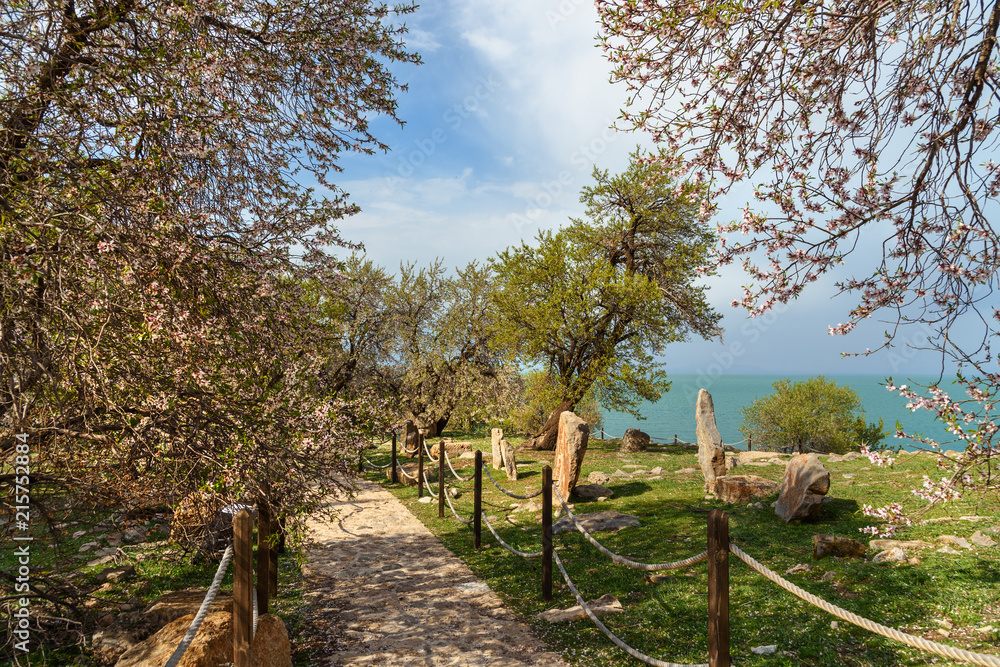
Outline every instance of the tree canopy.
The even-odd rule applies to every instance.
[[[494,301],[497,309],[498,339],[527,364],[534,364],[550,373],[560,389],[550,418],[528,446],[553,448],[559,413],[573,409],[593,386],[603,406],[634,413],[642,400],[655,401],[670,385],[656,358],[669,343],[684,340],[692,334],[710,337],[718,334],[718,316],[707,303],[704,287],[696,285],[697,271],[715,238],[697,219],[697,186],[673,181],[642,160],[637,150],[626,173],[613,176],[606,171],[594,170],[595,185],[582,189],[588,220],[572,219],[566,229],[540,232],[534,245],[523,243],[499,253],[492,264],[498,278]]]

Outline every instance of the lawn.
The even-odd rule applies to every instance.
[[[807,564],[810,570],[785,577],[808,592],[878,623],[975,652],[1000,654],[1000,547],[978,547],[953,555],[937,553],[936,547],[911,553],[917,560],[896,564],[872,562],[873,550],[864,559],[812,558],[812,536],[822,533],[865,540],[859,529],[872,523],[859,512],[863,503],[877,506],[896,501],[916,510],[922,503],[909,492],[927,475],[940,478],[933,456],[902,454],[892,468],[877,468],[864,459],[824,464],[831,473],[830,499],[815,522],[786,524],[775,515],[768,499],[757,506],[728,506],[706,497],[694,448],[659,443],[642,453],[618,454],[618,441],[591,440],[580,481],[585,484],[588,473],[599,470],[614,477],[606,486],[615,493],[608,501],[588,502],[572,497],[576,514],[613,509],[638,517],[643,525],[595,537],[614,552],[641,562],[664,562],[685,558],[705,550],[707,513],[717,506],[729,513],[730,541],[781,576],[794,565]],[[739,665],[889,665],[958,664],[878,636],[832,616],[789,594],[730,556],[731,655]],[[656,575],[613,564],[576,532],[556,535],[553,542],[572,579],[588,601],[612,592],[621,602],[625,612],[603,618],[606,625],[629,645],[660,660],[685,663],[707,662],[707,580],[705,563]],[[576,604],[555,568],[555,601],[541,601],[541,560],[520,558],[503,549],[483,525],[483,548],[473,549],[471,528],[458,522],[446,507],[446,519],[437,518],[437,503],[419,504],[415,488],[389,484],[383,471],[367,473],[387,487],[551,646],[574,666],[642,665],[614,645],[588,620],[553,625],[535,618],[544,609]],[[921,515],[922,522],[897,535],[899,539],[934,541],[943,534],[967,538],[978,529],[1000,542],[1000,504],[995,496],[956,501]],[[504,540],[524,552],[541,550],[540,512],[513,510],[524,502],[506,497],[484,476],[483,508]],[[552,452],[519,452],[519,481],[508,481],[502,471],[492,471],[498,483],[523,496],[539,489],[542,466],[552,464]],[[462,495],[453,501],[459,516],[472,516],[473,484],[448,478]],[[780,481],[785,467],[774,464],[763,467],[741,466],[731,474],[752,474]],[[446,433],[483,451],[486,466],[491,459],[489,438],[482,435]],[[471,476],[473,461],[452,456],[452,462],[463,477]],[[387,464],[390,456],[386,446],[368,456],[374,464]],[[773,655],[753,655],[751,647],[777,645]],[[614,474],[657,469],[663,473]]]

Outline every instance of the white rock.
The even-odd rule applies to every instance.
[[[434,499],[429,496],[424,496],[418,499],[419,504],[420,503],[428,504],[432,502]]]
[[[995,540],[986,535],[981,531],[976,531],[970,538],[971,543],[981,547],[992,547],[997,544]]]
[[[777,652],[777,645],[768,645],[766,646],[751,647],[751,653],[758,655],[771,655]]]

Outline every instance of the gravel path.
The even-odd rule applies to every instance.
[[[481,581],[391,494],[375,484],[358,479],[358,492],[355,499],[331,503],[339,518],[332,523],[316,521],[312,524],[319,547],[309,554],[303,574],[328,583],[312,595],[322,596],[321,604],[329,610],[343,634],[337,650],[327,665],[511,666],[542,665],[569,667],[554,653],[548,652],[543,642],[501,602],[499,598]]]

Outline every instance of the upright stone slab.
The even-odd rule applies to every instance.
[[[503,458],[500,443],[503,438],[503,430],[499,428],[493,428],[491,431],[492,455],[492,463],[494,470],[499,470],[503,465]]]
[[[515,481],[518,479],[517,474],[517,467],[513,447],[505,440],[501,440],[499,444],[503,462],[503,466],[509,480]]]
[[[412,421],[408,420],[405,422],[404,433],[404,437],[403,441],[404,445],[404,452],[411,458],[417,456],[417,449],[419,445],[418,429]]]
[[[726,473],[725,454],[722,439],[717,427],[713,401],[710,393],[704,389],[700,389],[698,394],[696,408],[696,431],[698,446],[698,460],[705,479],[705,491],[711,493],[715,493],[715,481],[717,477],[723,477]]]
[[[589,427],[587,423],[573,412],[565,411],[560,415],[555,456],[553,467],[553,477],[557,481],[557,487],[565,500],[569,502],[570,493],[577,483],[589,439]]]
[[[830,487],[830,475],[815,453],[796,455],[790,460],[786,468],[781,493],[775,505],[776,514],[787,523],[793,520],[798,520],[815,518]]]

